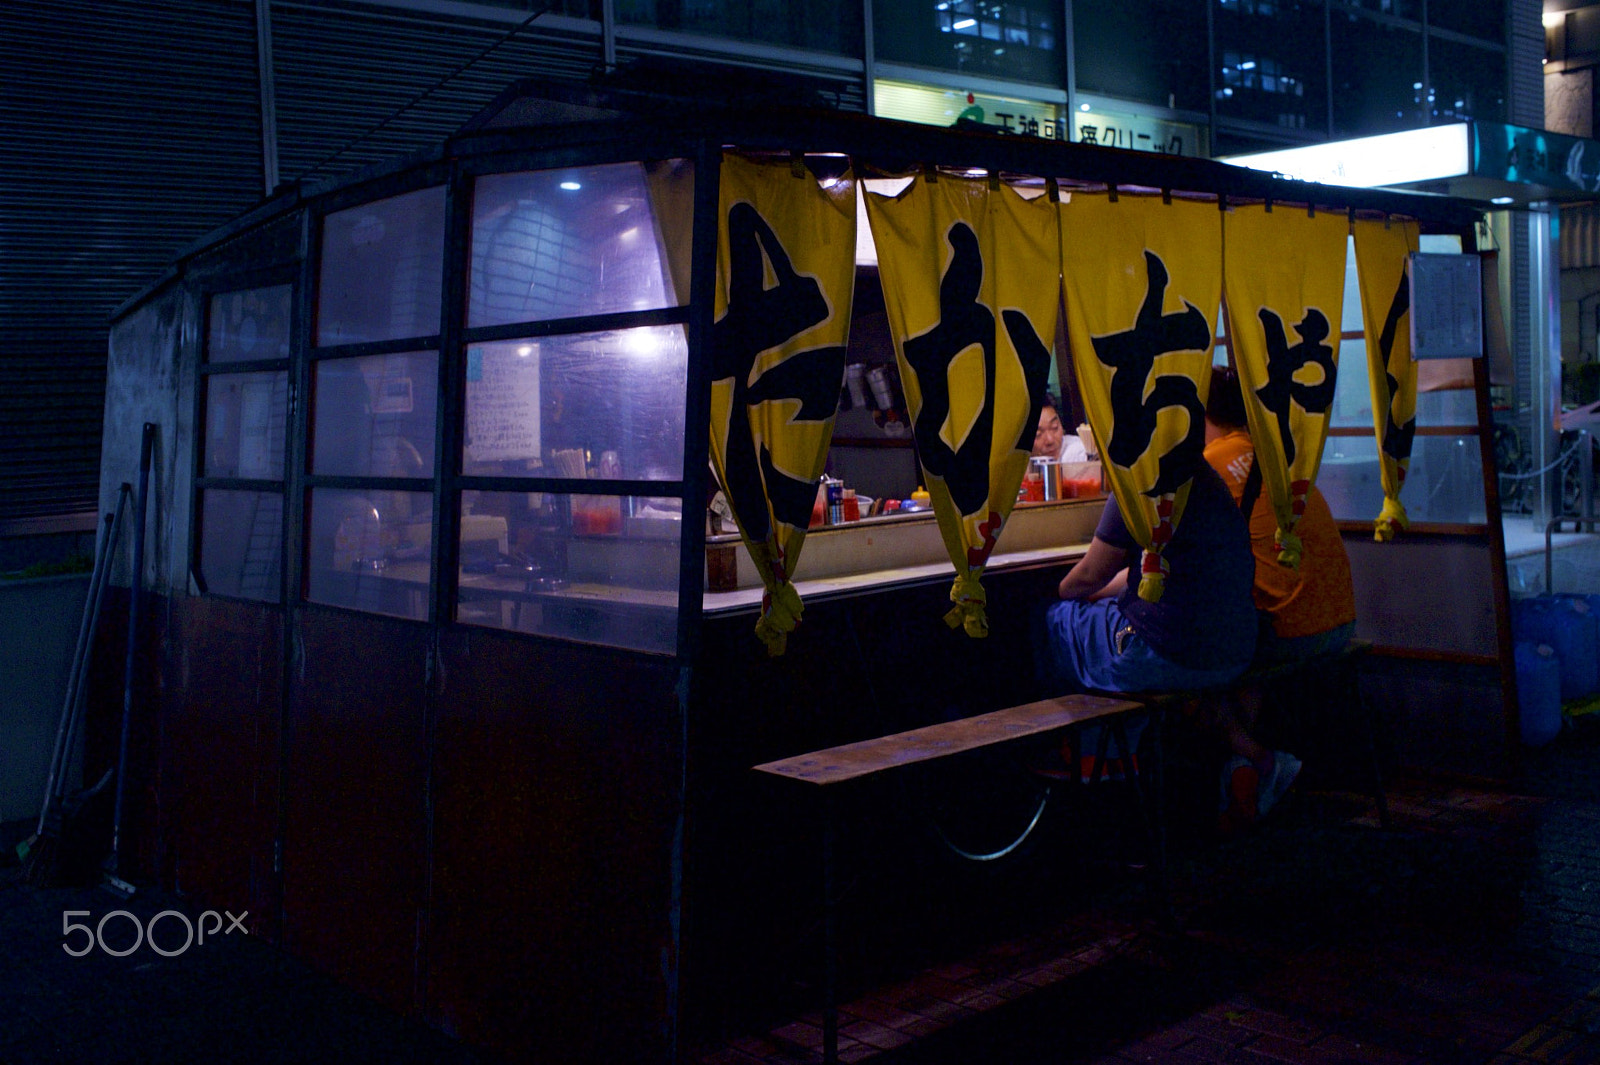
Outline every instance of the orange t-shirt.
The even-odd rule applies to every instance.
[[[1284,639],[1317,634],[1354,620],[1355,614],[1352,580],[1348,557],[1323,494],[1313,486],[1306,500],[1306,511],[1294,528],[1304,547],[1298,570],[1277,563],[1276,517],[1263,489],[1250,516],[1250,533],[1256,562],[1254,592],[1256,607],[1270,615],[1276,635]],[[1236,504],[1241,500],[1254,459],[1253,443],[1247,433],[1237,429],[1205,446],[1204,455],[1228,486]]]

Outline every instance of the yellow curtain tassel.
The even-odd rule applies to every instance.
[[[1379,515],[1375,521],[1374,530],[1374,538],[1376,542],[1388,542],[1398,533],[1408,528],[1409,520],[1404,505],[1396,498],[1386,496]]]
[[[1147,550],[1143,553],[1141,567],[1141,576],[1138,588],[1138,596],[1146,602],[1155,603],[1160,601],[1164,592],[1165,579],[1170,569],[1168,561],[1159,553]]]
[[[1289,530],[1281,528],[1277,531],[1276,540],[1276,545],[1279,549],[1277,562],[1282,566],[1297,570],[1303,553],[1303,544],[1298,535]]]
[[[977,573],[969,573],[957,577],[950,592],[950,598],[956,605],[944,616],[945,623],[952,628],[961,627],[971,638],[984,638],[989,634],[986,613],[986,595]]]
[[[803,604],[792,583],[784,582],[778,584],[764,595],[762,613],[755,626],[755,633],[765,646],[769,656],[780,656],[786,651],[786,636],[796,628],[801,618]]]

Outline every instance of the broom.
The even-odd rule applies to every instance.
[[[138,487],[132,543],[132,566],[123,699],[118,758],[115,767],[116,785],[110,851],[104,865],[104,884],[125,897],[131,897],[135,890],[133,885],[119,875],[130,728],[133,709],[139,634],[143,600],[144,554],[152,455],[157,425],[147,421],[143,426]]]
[[[59,721],[39,819],[34,834],[17,845],[16,852],[23,865],[22,875],[30,883],[45,885],[54,880],[62,831],[66,781],[77,731],[85,703],[86,677],[104,597],[111,560],[131,486],[125,483],[120,487],[114,512],[105,516],[105,532],[100,542],[92,573],[61,716]]]

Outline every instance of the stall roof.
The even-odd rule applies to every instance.
[[[308,187],[289,185],[181,253],[172,268],[113,313],[115,321],[181,275],[186,262],[248,231],[321,198],[409,170],[494,154],[637,144],[643,153],[707,139],[748,151],[847,155],[865,176],[904,174],[937,166],[943,171],[998,172],[1005,180],[1054,178],[1066,189],[1102,189],[1222,198],[1231,203],[1267,201],[1285,206],[1418,219],[1426,227],[1459,230],[1477,223],[1491,204],[1437,195],[1307,182],[1223,162],[1025,136],[977,125],[941,128],[829,109],[817,93],[787,80],[735,73],[734,92],[719,72],[717,101],[707,100],[670,76],[635,78],[634,84],[556,83],[528,80],[512,84],[450,139],[435,148],[374,165],[329,183]]]

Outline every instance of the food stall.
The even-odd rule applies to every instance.
[[[1477,211],[1461,201],[1294,183],[1203,161],[811,110],[712,108],[613,90],[517,85],[442,147],[321,189],[286,189],[199,244],[115,316],[111,349],[101,502],[129,478],[142,423],[159,426],[147,565],[149,674],[140,683],[130,821],[136,870],[209,905],[250,911],[253,931],[380,1000],[494,1052],[555,1060],[663,1060],[703,1033],[774,1008],[806,981],[815,884],[804,820],[751,777],[760,761],[1035,698],[1028,618],[1090,538],[1105,500],[1093,469],[1053,483],[1055,499],[1019,502],[1041,384],[1053,377],[1112,458],[1121,445],[1075,363],[1056,308],[1085,305],[1052,274],[999,307],[1006,337],[950,347],[943,393],[919,367],[917,307],[953,299],[937,252],[918,273],[915,229],[892,206],[965,188],[998,210],[1053,220],[1070,203],[1179,210],[1214,230],[1236,208],[1334,220],[1338,245],[1359,221],[1441,236],[1470,253]],[[1418,430],[1468,441],[1468,519],[1430,525],[1425,506],[1400,540],[1356,553],[1364,634],[1389,651],[1395,684],[1487,691],[1452,705],[1503,757],[1515,726],[1498,510],[1486,455],[1484,381],[1470,370],[1464,423]],[[785,376],[718,333],[741,313],[752,331],[775,323],[760,297],[827,271],[816,339],[803,327],[778,338],[827,371]],[[739,167],[777,175],[822,204],[781,247],[726,204]],[[1383,551],[1474,577],[1396,592]],[[1214,288],[1188,352],[1204,365],[1230,336]],[[873,838],[916,880],[921,842],[884,814]],[[1475,594],[1460,646],[1407,621],[1456,609]],[[1348,526],[1352,545],[1371,541],[1382,490]],[[1377,448],[1371,423],[1333,428],[1341,446]],[[963,418],[993,437],[974,459],[954,437]],[[739,234],[762,253],[744,277],[726,248]],[[1340,331],[1347,360],[1366,361],[1360,326]],[[957,503],[964,469],[982,484],[977,509]],[[1020,246],[983,244],[997,274]],[[876,261],[897,226],[899,264]],[[1053,227],[1039,255],[1074,246]]]

